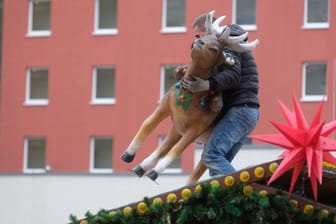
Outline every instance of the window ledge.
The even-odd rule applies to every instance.
[[[26,106],[46,106],[50,103],[49,102],[48,100],[27,100],[29,101],[25,101],[24,104]]]
[[[98,29],[93,31],[93,35],[101,36],[106,35],[116,35],[118,34],[118,30],[116,29]]]
[[[329,29],[329,23],[306,23],[308,24],[304,24],[302,27],[302,29]]]
[[[300,100],[302,102],[326,102],[327,100],[327,96],[322,96],[324,95],[318,96],[319,95],[315,96],[302,96]]]
[[[47,173],[46,169],[41,168],[38,168],[34,169],[25,169],[23,172],[26,174],[43,174]]]
[[[164,34],[177,33],[184,33],[188,30],[187,29],[186,27],[165,27],[163,28],[162,28],[160,32]]]
[[[89,103],[92,105],[111,105],[116,104],[116,100],[114,99],[94,99]]]
[[[253,24],[248,24],[250,25],[244,24],[246,25],[242,24],[237,24],[239,25],[246,31],[256,31],[257,29],[257,25]]]
[[[114,172],[113,169],[92,169],[91,167],[90,172],[90,173],[95,174],[109,174]]]
[[[27,37],[50,37],[51,35],[51,31],[30,31],[27,33]]]

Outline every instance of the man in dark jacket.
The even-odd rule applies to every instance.
[[[233,51],[229,49],[225,49],[226,53],[233,57],[234,61],[233,65],[224,64],[218,68],[217,73],[212,75],[211,79],[205,80],[197,78],[191,81],[183,79],[182,86],[192,92],[196,92],[208,90],[223,93],[223,102],[222,115],[218,120],[207,143],[204,148],[202,156],[202,161],[209,169],[209,176],[224,175],[234,172],[235,170],[231,162],[242,146],[248,135],[255,129],[259,116],[259,102],[258,93],[259,85],[257,65],[251,52],[239,53]],[[196,38],[205,34],[205,25],[206,14],[198,17],[194,22],[193,27]],[[233,24],[229,26],[231,36],[238,36],[246,32],[240,26]]]

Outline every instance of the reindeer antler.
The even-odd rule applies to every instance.
[[[246,32],[239,36],[234,36],[224,37],[227,35],[221,35],[219,41],[225,45],[227,47],[237,52],[245,52],[253,50],[259,43],[259,40],[257,39],[251,42],[245,42],[245,41],[248,36],[248,32]],[[229,31],[229,27],[225,29],[228,29]]]
[[[214,33],[218,34],[222,33],[222,31],[228,26],[222,26],[218,25],[226,18],[226,16],[222,16],[218,18],[213,22],[214,18],[215,11],[213,9],[212,11],[208,13],[206,19],[205,23],[206,33]]]
[[[205,25],[204,23],[205,26],[206,32],[208,34],[214,33],[213,32],[212,27],[212,23],[215,11],[214,10],[210,12],[206,15]]]
[[[257,39],[251,42],[241,43],[237,44],[230,46],[232,45],[228,46],[228,47],[237,52],[245,52],[253,50],[259,43],[259,40]]]
[[[247,39],[248,35],[248,32],[243,33],[242,35],[236,36],[230,36],[230,30],[229,26],[225,25],[226,26],[220,26],[220,23],[227,17],[223,16],[222,16],[218,18],[213,22],[212,23],[214,16],[215,12],[213,9],[212,11],[208,13],[206,19],[205,24],[206,32],[209,33],[213,33],[219,35],[219,41],[227,47],[230,48],[235,51],[240,52],[245,52],[253,50],[259,43],[259,40],[257,39],[251,42],[243,42]]]

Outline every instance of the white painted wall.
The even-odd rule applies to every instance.
[[[108,210],[129,204],[133,202],[141,201],[145,196],[149,197],[183,187],[187,181],[188,175],[178,175],[168,174],[162,175],[158,178],[159,186],[147,178],[139,178],[132,175],[108,175],[54,174],[32,175],[12,175],[4,174],[0,176],[0,215],[1,219],[0,223],[9,224],[17,224],[21,223],[30,224],[54,224],[69,223],[69,214],[73,214],[80,218],[84,217],[85,212],[89,210],[94,213],[103,208]],[[261,149],[243,148],[232,163],[238,169],[277,159],[282,150],[276,149]],[[199,161],[201,151],[196,150],[195,161]],[[207,173],[201,178],[203,180],[208,178]]]

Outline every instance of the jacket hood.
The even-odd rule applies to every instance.
[[[231,24],[230,26],[229,24],[230,30],[230,36],[238,36],[244,34],[246,31],[240,26],[236,24]],[[248,40],[248,36],[247,38],[243,41],[247,41]]]
[[[229,24],[230,30],[230,36],[238,36],[244,34],[246,31],[240,26],[236,24],[231,24],[230,26]]]

